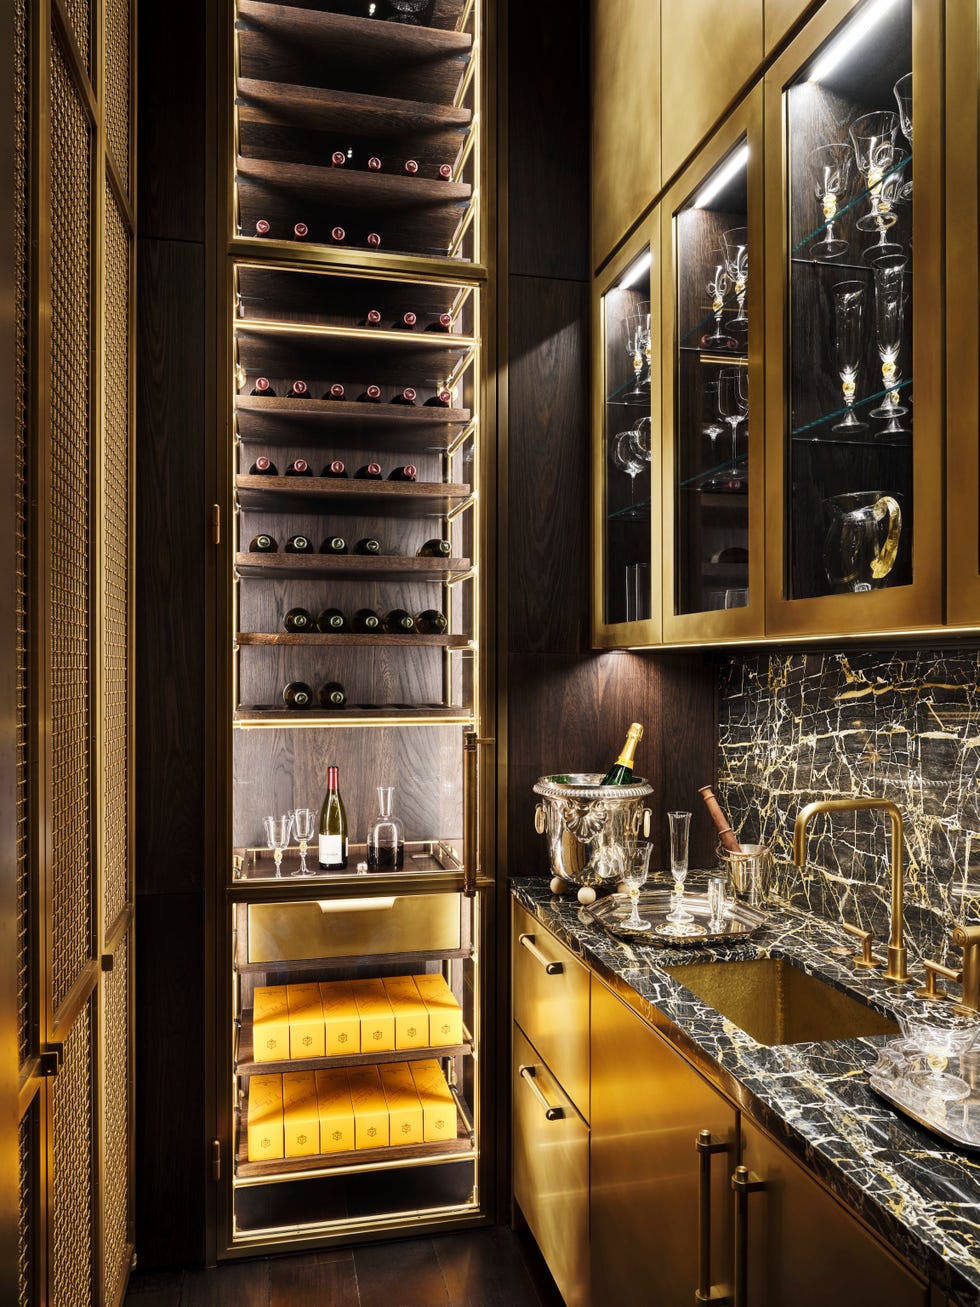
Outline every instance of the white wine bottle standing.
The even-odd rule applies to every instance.
[[[602,780],[601,784],[614,786],[629,785],[633,783],[633,774],[634,756],[637,745],[643,734],[643,725],[634,722],[630,726],[621,752]]]
[[[318,860],[319,868],[326,871],[346,870],[348,862],[348,841],[346,813],[339,789],[339,769],[335,766],[328,766],[327,791],[320,811]]]

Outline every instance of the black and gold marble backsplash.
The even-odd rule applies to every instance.
[[[945,960],[948,932],[953,923],[980,921],[980,649],[864,651],[747,655],[726,661],[720,672],[718,794],[743,842],[763,842],[774,850],[774,887],[778,896],[833,920],[842,919],[872,929],[879,941],[888,935],[890,821],[875,812],[816,817],[808,827],[807,868],[802,874],[792,866],[792,827],[799,808],[816,799],[849,796],[885,797],[897,804],[905,822],[905,939],[911,958],[921,954]]]

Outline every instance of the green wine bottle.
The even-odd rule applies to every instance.
[[[607,772],[601,783],[603,785],[618,786],[633,784],[633,768],[634,756],[637,745],[643,734],[643,725],[634,722],[630,726],[622,750],[613,765]]]
[[[321,870],[330,871],[346,870],[348,861],[348,842],[346,813],[339,789],[339,769],[335,766],[328,766],[327,791],[321,808],[319,820],[319,834],[318,863]]]

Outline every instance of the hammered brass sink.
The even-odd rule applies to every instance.
[[[759,1043],[768,1046],[846,1039],[899,1032],[896,1022],[784,959],[767,958],[752,960],[667,966],[666,972]]]

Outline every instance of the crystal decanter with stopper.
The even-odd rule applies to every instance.
[[[402,869],[404,864],[404,838],[402,822],[393,813],[392,803],[394,786],[377,786],[378,812],[367,829],[367,847],[368,870],[372,872],[383,872]]]

